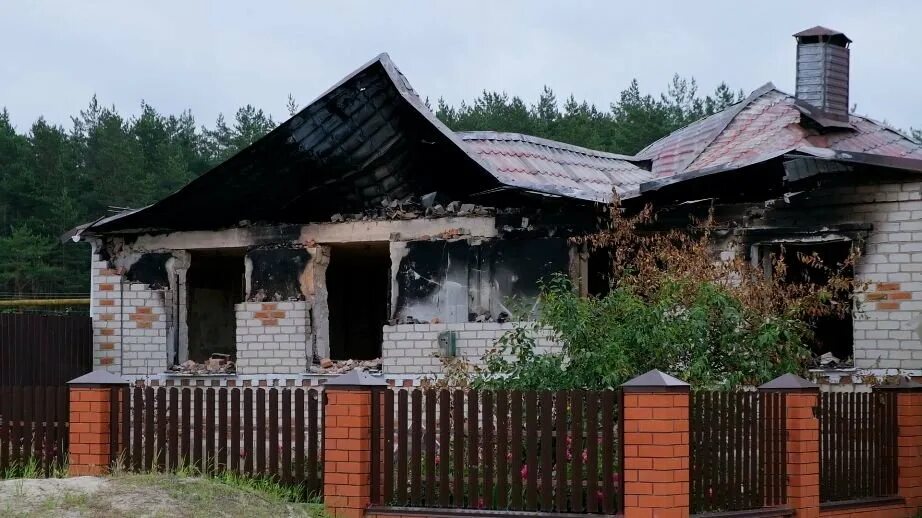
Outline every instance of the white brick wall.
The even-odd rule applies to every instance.
[[[457,331],[456,355],[476,364],[481,364],[481,357],[494,346],[496,340],[515,327],[514,323],[454,323],[450,324],[408,324],[384,327],[383,350],[382,362],[385,375],[396,374],[441,374],[441,363],[435,355],[438,351],[437,336],[444,331]],[[560,350],[560,345],[550,340],[546,331],[539,331],[538,336],[538,352],[556,352]]]
[[[307,370],[307,358],[310,347],[309,321],[306,302],[302,301],[292,302],[260,303],[245,302],[235,305],[236,315],[236,325],[237,371],[241,374],[253,374],[302,373]]]
[[[152,290],[143,284],[123,282],[122,276],[105,261],[100,260],[98,255],[94,254],[91,275],[91,314],[93,318],[93,369],[103,368],[116,374],[150,374],[164,371],[168,364],[169,345],[167,338],[168,318],[165,300],[167,290]]]
[[[858,295],[861,303],[853,324],[854,361],[858,370],[880,374],[917,373],[922,369],[922,343],[919,332],[922,321],[922,183],[917,182],[840,186],[821,189],[792,199],[791,205],[767,213],[765,221],[753,223],[761,226],[794,227],[835,227],[844,223],[866,224],[872,227],[864,244],[863,254],[856,268],[856,279],[868,283],[866,292]]]

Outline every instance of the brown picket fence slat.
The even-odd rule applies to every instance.
[[[896,446],[897,436],[896,407],[896,392],[883,390],[874,392],[838,393],[821,393],[817,410],[820,428],[820,502],[830,502],[892,496],[898,493]]]
[[[620,394],[614,391],[513,391],[426,389],[384,389],[381,408],[381,438],[373,431],[373,442],[384,446],[372,455],[383,472],[373,476],[372,496],[376,504],[418,508],[465,508],[465,512],[490,511],[615,514],[621,509],[621,468]]]
[[[303,488],[305,496],[321,494],[322,409],[318,390],[302,388],[241,388],[198,387],[192,388],[115,388],[112,408],[116,408],[113,429],[120,432],[113,435],[113,459],[124,457],[125,464],[138,471],[174,471],[185,466],[192,466],[205,473],[218,473],[227,470],[255,477],[269,477],[282,483]],[[45,432],[50,441],[55,432]]]

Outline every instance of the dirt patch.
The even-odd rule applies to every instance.
[[[17,518],[55,516],[71,518],[94,517],[112,518],[131,517],[190,517],[273,516],[306,517],[325,517],[321,504],[297,504],[284,501],[275,496],[248,488],[223,483],[214,479],[177,477],[170,475],[125,475],[110,478],[82,477],[63,479],[19,479],[0,481],[0,515]]]

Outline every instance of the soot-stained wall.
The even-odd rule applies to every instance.
[[[539,281],[559,272],[567,272],[569,263],[568,245],[563,237],[519,240],[490,240],[471,244],[467,241],[428,241],[408,243],[395,275],[393,288],[397,291],[396,304],[392,314],[399,321],[413,320],[429,322],[435,320],[450,323],[466,322],[487,315],[494,319],[504,312],[510,314],[514,312],[508,302],[514,298],[527,308],[532,306],[537,299]]]
[[[158,289],[169,286],[169,279],[166,265],[168,260],[174,256],[168,252],[154,252],[143,254],[130,266],[125,274],[127,282],[148,284],[151,289]]]
[[[304,249],[278,248],[270,249],[255,249],[248,252],[247,257],[251,266],[249,277],[247,300],[264,301],[276,301],[299,300],[305,299],[300,284],[300,277],[310,259],[310,254]]]

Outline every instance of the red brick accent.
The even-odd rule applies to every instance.
[[[101,475],[108,473],[110,463],[109,444],[109,431],[110,415],[109,410],[110,388],[92,388],[75,386],[69,390],[69,472],[70,476]]]
[[[900,283],[890,282],[884,282],[876,284],[876,291],[895,291],[900,290]]]
[[[114,334],[115,329],[101,329],[100,332],[101,336],[113,336]]]
[[[689,394],[669,392],[649,393],[632,392],[624,395],[624,475],[625,493],[624,518],[643,517],[689,517]]]
[[[263,303],[262,306],[262,310],[265,311],[276,310],[277,308],[277,304],[275,303]]]
[[[112,342],[105,342],[100,344],[100,349],[103,350],[113,350],[114,348],[114,343]]]
[[[811,518],[818,517],[820,512],[819,454],[819,422],[814,413],[814,409],[818,404],[819,390],[812,392],[785,394],[787,439],[787,502],[796,512],[796,516]]]
[[[101,358],[100,359],[100,365],[111,365],[115,362],[113,357],[103,357]]]
[[[146,321],[141,321],[137,322],[137,328],[140,329],[151,329],[152,327],[152,322]]]
[[[139,314],[152,314],[152,308],[150,307],[137,307],[136,309],[136,313]]]
[[[99,300],[99,305],[102,306],[112,306],[116,305],[114,299],[103,299]]]
[[[362,517],[371,500],[371,400],[371,390],[354,387],[345,388],[335,387],[327,387],[324,392],[327,400],[324,412],[324,459],[324,502],[328,511],[334,516],[343,518]]]
[[[898,392],[897,399],[898,439],[898,459],[899,487],[900,495],[906,499],[907,507],[914,510],[922,509],[922,391]]]
[[[98,315],[99,320],[104,321],[113,321],[115,316],[114,314],[110,313],[104,313]]]
[[[263,326],[278,326],[278,320],[273,318],[267,318],[261,320]]]
[[[114,284],[105,283],[103,284],[99,284],[98,286],[98,290],[101,291],[113,291],[114,289]]]
[[[880,311],[899,310],[900,308],[900,302],[880,302],[876,304],[876,309]]]

